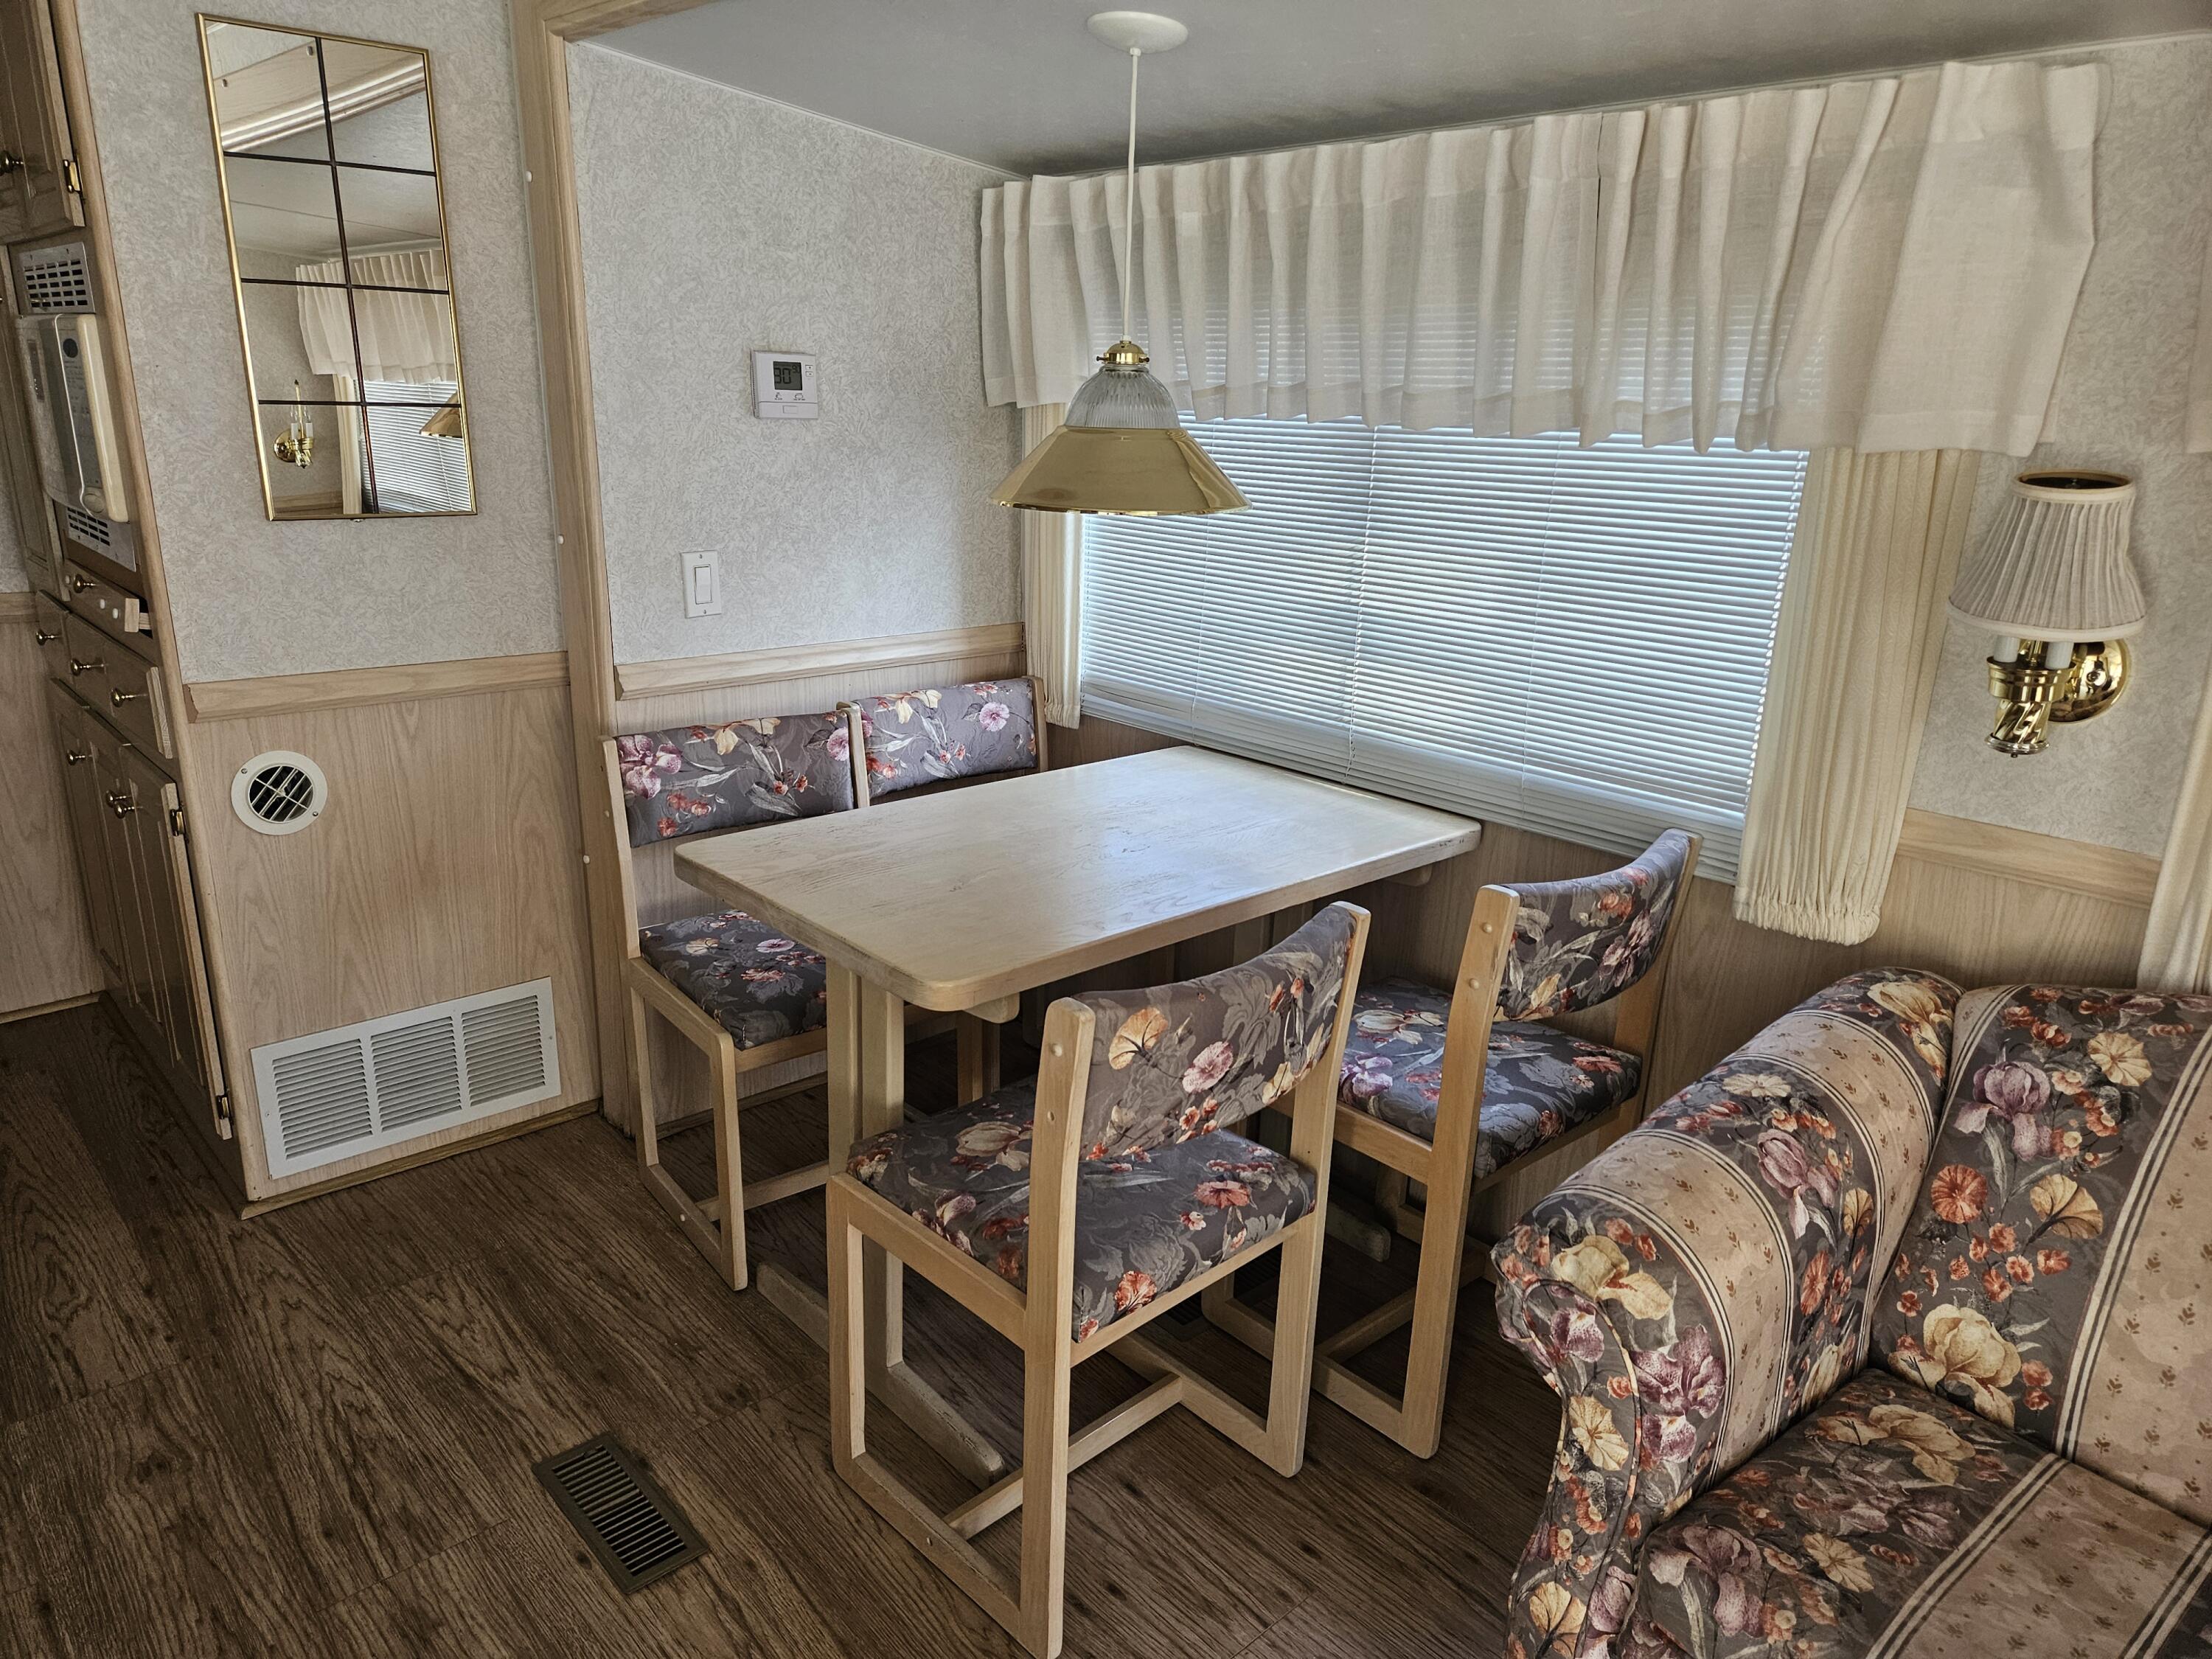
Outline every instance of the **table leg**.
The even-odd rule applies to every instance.
[[[843,1169],[855,1139],[902,1122],[904,1102],[904,1008],[899,999],[832,963],[828,970],[828,1158],[832,1174]],[[868,1390],[958,1472],[980,1486],[989,1486],[1006,1473],[1006,1456],[902,1361],[902,1269],[876,1244],[863,1242],[864,1304],[867,1316]],[[756,1281],[770,1303],[819,1346],[829,1346],[828,1314],[824,1295],[772,1263],[763,1263]]]

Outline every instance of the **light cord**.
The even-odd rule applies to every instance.
[[[1122,339],[1129,340],[1131,320],[1131,262],[1135,231],[1134,200],[1136,179],[1137,82],[1141,48],[1130,46],[1131,69],[1127,148],[1125,195],[1125,233],[1121,259]]]

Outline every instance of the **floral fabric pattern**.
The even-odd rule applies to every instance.
[[[1073,1339],[1080,1341],[1203,1271],[1273,1235],[1312,1210],[1316,1188],[1313,1174],[1285,1155],[1217,1128],[1180,1142],[1082,1160],[1078,1170]],[[1034,1080],[1003,1088],[972,1106],[922,1119],[855,1144],[847,1166],[855,1177],[1018,1287],[1026,1289],[1035,1087]]]
[[[1685,831],[1672,829],[1625,867],[1599,875],[1545,884],[1510,884],[1520,900],[1515,936],[1501,986],[1498,1010],[1509,1020],[1539,1020],[1606,1002],[1633,985],[1650,968],[1662,948],[1688,858],[1691,839]]]
[[[1832,1392],[1861,1362],[1869,1286],[1878,1261],[1878,1193],[1900,1214],[1915,1184],[1942,1088],[1955,988],[1929,975],[1879,969],[1852,975],[1817,994],[1665,1104],[1538,1205],[1494,1251],[1500,1331],[1536,1364],[1565,1401],[1559,1449],[1545,1516],[1516,1577],[1508,1652],[1514,1659],[1613,1655],[1630,1626],[1638,1549],[1646,1535],[1753,1445]]]
[[[1325,1054],[1332,1037],[1353,932],[1353,911],[1332,905],[1279,945],[1250,961],[1201,978],[1140,991],[1087,994],[1079,998],[1096,1013],[1096,1036],[1087,1086],[1082,1142],[1087,1158],[1114,1156],[1171,1145],[1237,1122],[1286,1096]]]
[[[1890,1369],[2033,1441],[2137,1485],[2203,1437],[2197,1425],[2212,1419],[2212,1383],[2194,1383],[2208,1350],[2189,1330],[2196,1277],[2173,1278],[2203,1237],[2203,1219],[2182,1220],[2203,1184],[2203,1141],[2212,1121],[2196,1121],[2212,997],[2022,986],[1985,994],[1972,1042],[1959,1066],[1926,1182],[1875,1309],[1875,1347]],[[2124,1397],[2127,1429],[2163,1419],[2166,1445],[2096,1444],[2104,1401]],[[2205,1519],[2212,1498],[2154,1487],[2154,1494]],[[2178,1219],[2183,1224],[2171,1256],[2155,1235]]]
[[[1490,1030],[1474,1164],[1475,1178],[1482,1177],[1632,1097],[1640,1078],[1641,1060],[1635,1055],[1530,1022],[1495,1021]],[[1340,1081],[1339,1100],[1425,1141],[1434,1140],[1443,1079],[1443,1061],[1450,995],[1434,988],[1401,979],[1360,989],[1356,1000]]]
[[[1867,1653],[1928,1577],[2045,1459],[2036,1448],[1912,1384],[1872,1370],[1861,1372],[1820,1407],[1655,1533],[1643,1555],[1636,1610],[1675,1645],[1699,1659],[1729,1659],[1784,1650],[1799,1659],[1838,1659]]]
[[[678,989],[718,1021],[740,1048],[752,1048],[824,1026],[827,1018],[825,958],[738,910],[677,920],[641,930],[639,946],[645,959]]]
[[[1025,678],[923,690],[859,700],[871,799],[935,781],[1036,769],[1038,753],[1036,714],[1031,683]]]
[[[775,716],[620,736],[614,740],[631,846],[701,832],[853,809],[856,803],[850,760],[850,732],[842,714]]]

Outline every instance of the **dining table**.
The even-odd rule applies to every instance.
[[[1236,960],[1267,948],[1274,919],[1370,881],[1412,878],[1479,844],[1481,825],[1455,815],[1214,750],[1183,745],[1029,773],[778,824],[678,849],[674,866],[681,878],[817,950],[827,960],[829,1162],[842,1169],[854,1139],[898,1126],[905,1116],[908,1006],[1004,1024],[1019,1013],[1021,995],[1227,929]],[[864,1266],[870,1389],[942,1455],[975,1480],[1003,1474],[1006,1461],[904,1364],[901,1268],[871,1245]],[[761,1284],[818,1340],[827,1340],[821,1294],[763,1266]]]

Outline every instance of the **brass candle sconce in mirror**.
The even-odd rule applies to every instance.
[[[422,50],[201,15],[198,20],[267,515],[274,520],[473,513],[476,506],[465,398],[449,268],[428,55]]]

